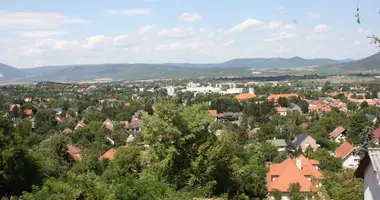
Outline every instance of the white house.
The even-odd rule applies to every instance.
[[[345,133],[345,128],[344,128],[340,126],[336,127],[329,135],[329,139],[334,142],[339,143],[346,140]]]
[[[378,200],[380,196],[380,148],[370,148],[367,153],[365,157],[361,160],[359,166],[355,172],[355,176],[357,177],[364,178],[364,200]]]
[[[356,156],[356,151],[355,147],[351,144],[347,142],[345,142],[337,148],[335,152],[335,155],[336,157],[341,159],[342,165],[343,167],[348,168],[352,168],[356,169],[358,167],[360,158],[357,154]]]

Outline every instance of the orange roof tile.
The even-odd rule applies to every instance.
[[[336,127],[329,135],[330,138],[335,138],[342,134],[345,130],[343,127],[339,126],[340,127]]]
[[[257,96],[251,93],[242,93],[240,94],[235,96],[235,97],[238,101],[251,99],[256,97]]]
[[[156,111],[156,106],[152,106],[152,110],[155,111]]]
[[[99,162],[100,161],[104,159],[106,159],[113,160],[115,158],[116,150],[117,149],[112,148],[98,158]]]
[[[309,106],[309,110],[314,111],[319,110],[317,111],[321,111],[330,112],[332,108],[331,107],[331,106],[324,104],[320,103],[316,105],[313,105]]]
[[[315,185],[304,176],[309,176],[317,178],[322,178],[322,173],[312,165],[317,165],[320,163],[315,160],[309,160],[302,155],[297,158],[301,159],[302,166],[301,170],[297,168],[296,163],[296,159],[289,158],[281,163],[277,164],[270,165],[270,169],[267,175],[267,180],[268,192],[272,191],[276,189],[282,192],[288,192],[289,190],[290,184],[295,183],[299,183],[301,187],[299,191],[304,192],[316,191]],[[277,178],[272,182],[272,176]]]
[[[282,98],[297,97],[298,99],[299,95],[297,94],[273,94],[267,97],[268,102],[269,101],[274,100],[272,101],[277,102],[279,98],[284,97]]]
[[[33,110],[31,109],[24,109],[23,112],[25,115],[31,115],[33,112]]]
[[[73,159],[79,161],[77,160],[81,160],[81,157],[79,153],[82,152],[80,151],[82,150],[77,147],[71,144],[68,144],[67,147],[67,152],[71,155]]]
[[[208,110],[208,113],[213,116],[216,117],[218,116],[217,111],[218,110]]]
[[[355,147],[351,144],[345,141],[345,142],[336,149],[336,157],[342,159],[344,159],[354,148]]]
[[[131,104],[129,103],[125,103],[124,106],[127,107]]]

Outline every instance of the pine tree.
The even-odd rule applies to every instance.
[[[369,148],[373,147],[374,128],[372,126],[370,127],[366,126],[368,127],[365,127],[365,131],[364,129],[361,136],[361,144],[357,152],[361,159],[365,156]]]

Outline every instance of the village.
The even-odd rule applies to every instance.
[[[159,164],[170,158],[166,148],[178,149],[178,159],[187,154],[195,157],[189,163],[199,162],[201,154],[196,151],[207,151],[211,148],[227,148],[232,162],[236,149],[256,160],[255,164],[242,160],[239,166],[253,171],[247,177],[230,174],[235,180],[232,184],[253,184],[254,190],[247,188],[238,193],[220,188],[224,180],[209,174],[210,178],[222,181],[215,185],[210,198],[227,192],[230,198],[234,196],[245,195],[250,198],[292,199],[301,198],[339,199],[354,192],[358,199],[365,195],[376,196],[379,188],[376,180],[372,180],[371,169],[377,171],[379,150],[375,148],[379,145],[380,130],[379,123],[380,112],[379,85],[373,84],[354,84],[350,86],[326,82],[322,87],[295,87],[287,81],[277,82],[260,82],[240,83],[228,82],[210,83],[190,81],[167,81],[162,81],[86,84],[65,84],[50,82],[43,82],[36,84],[2,86],[0,100],[3,106],[3,116],[0,124],[3,131],[4,143],[11,142],[33,158],[43,157],[33,161],[46,176],[36,178],[32,184],[49,177],[59,177],[67,173],[78,173],[79,168],[85,169],[88,163],[99,162],[95,166],[101,171],[117,166],[120,174],[126,165],[131,167],[129,173],[138,174],[148,170],[153,163]],[[225,163],[229,173],[234,171],[233,165]],[[181,167],[179,163],[162,170]],[[190,166],[184,165],[181,170],[188,171]],[[153,155],[161,157],[162,161],[154,159]],[[228,156],[213,151],[222,157]],[[198,173],[205,173],[200,167]],[[220,170],[216,166],[213,173]],[[135,154],[128,156],[130,150]],[[221,162],[216,160],[208,162]]]

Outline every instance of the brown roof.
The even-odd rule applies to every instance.
[[[257,96],[251,93],[242,93],[240,94],[235,96],[235,97],[238,101],[251,99],[252,98],[256,97]]]
[[[304,192],[316,191],[315,185],[304,176],[308,176],[318,178],[322,178],[322,173],[315,167],[312,165],[318,165],[319,162],[315,160],[309,160],[302,155],[297,158],[301,159],[302,166],[301,170],[297,168],[296,163],[296,159],[289,158],[281,163],[279,164],[270,164],[270,169],[267,175],[267,181],[268,191],[270,192],[276,189],[282,192],[289,192],[290,184],[295,183],[299,183],[301,187],[299,191]],[[272,182],[272,176],[278,177]]]
[[[329,135],[330,138],[335,138],[342,134],[345,130],[343,127],[339,126],[340,127],[336,127]]]
[[[267,97],[267,99],[268,101],[275,100],[273,101],[277,102],[279,98],[283,97],[284,98],[295,97],[299,97],[299,95],[297,94],[273,94]]]
[[[77,147],[71,144],[68,144],[67,147],[67,152],[71,155],[73,159],[79,161],[77,160],[81,160],[81,157],[79,153],[81,153],[79,152],[82,150]]]
[[[355,147],[351,144],[347,142],[344,142],[343,144],[339,146],[336,150],[336,157],[342,159],[344,159],[354,148]]]
[[[32,109],[24,109],[23,112],[25,115],[32,115],[33,111]]]
[[[117,149],[112,148],[98,158],[99,162],[100,161],[104,159],[106,159],[113,160],[115,158],[116,150]]]

